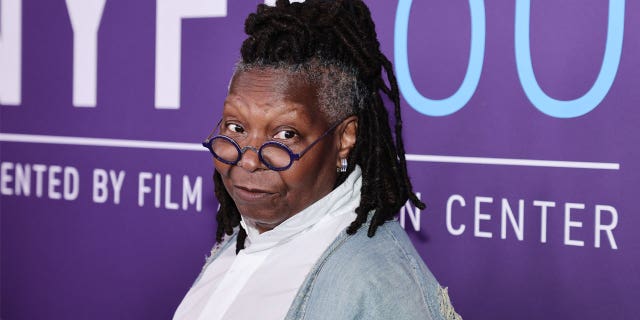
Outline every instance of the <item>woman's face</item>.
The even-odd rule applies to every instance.
[[[269,70],[246,71],[237,73],[232,80],[224,106],[223,116],[220,126],[220,133],[231,136],[244,135],[243,141],[237,141],[240,147],[251,146],[258,148],[266,141],[275,140],[286,144],[294,153],[298,153],[318,138],[332,125],[320,111],[318,105],[316,88],[304,82],[300,76],[291,75],[285,71],[267,69]],[[304,209],[330,192],[336,180],[336,165],[340,156],[344,153],[340,136],[344,133],[345,124],[340,124],[336,130],[323,138],[288,169],[283,171],[274,171],[267,168],[259,159],[257,153],[250,149],[245,152],[237,165],[231,166],[216,160],[215,167],[220,174],[225,187],[235,203],[245,222],[255,226],[261,233],[272,229],[290,217]]]

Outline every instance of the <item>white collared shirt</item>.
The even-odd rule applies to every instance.
[[[190,289],[176,311],[173,320],[194,319],[283,319],[308,273],[322,254],[339,234],[355,219],[355,209],[360,203],[361,171],[357,166],[345,182],[324,197],[271,230],[261,234],[251,226],[241,222],[247,233],[245,248],[236,255],[235,245],[231,245],[208,265],[199,281]]]

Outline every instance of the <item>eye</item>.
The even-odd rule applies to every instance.
[[[291,130],[282,130],[278,132],[274,136],[275,139],[284,140],[288,140],[297,137],[297,133],[295,131]]]
[[[244,133],[245,131],[243,127],[237,124],[233,123],[230,123],[226,125],[226,126],[228,130],[234,133]]]

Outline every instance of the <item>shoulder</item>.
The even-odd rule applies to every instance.
[[[346,237],[345,241],[327,258],[327,267],[331,267],[335,264],[339,265],[343,273],[359,273],[363,267],[371,274],[391,272],[405,275],[401,278],[416,276],[421,273],[428,278],[434,278],[428,270],[411,270],[425,265],[403,230],[396,221],[389,221],[378,228],[375,235],[371,238],[367,236],[368,225],[364,225],[356,234]]]
[[[436,280],[426,266],[403,229],[399,225],[396,221],[389,221],[378,228],[374,237],[367,237],[367,225],[363,226],[357,233],[347,238],[327,260],[327,265],[339,264],[344,273],[359,273],[363,267],[372,275],[390,273],[399,277],[391,280],[406,281],[416,280],[423,278],[437,284]]]
[[[335,319],[361,318],[374,319],[442,319],[441,304],[442,289],[417,252],[404,231],[396,221],[390,221],[379,227],[374,237],[369,238],[366,233],[368,225],[364,225],[357,233],[351,236],[342,235],[328,249],[318,263],[301,289],[301,293],[305,296],[303,310],[305,319],[314,319],[315,315],[326,315],[329,311]]]
[[[346,283],[370,295],[380,294],[388,297],[393,296],[400,299],[410,299],[427,307],[432,304],[429,298],[439,287],[438,282],[422,260],[404,231],[396,221],[389,221],[378,228],[375,235],[371,238],[367,236],[367,229],[368,225],[346,240],[344,244],[338,248],[334,254],[327,258],[326,265],[324,271],[327,276],[340,279],[342,283]]]

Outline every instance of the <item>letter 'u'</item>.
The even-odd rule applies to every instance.
[[[603,61],[598,77],[590,90],[581,97],[573,100],[557,100],[544,93],[536,80],[532,65],[530,49],[530,0],[517,0],[515,18],[515,55],[518,75],[522,86],[528,98],[535,107],[547,115],[558,118],[572,118],[581,116],[593,110],[604,98],[610,89],[616,75],[619,65],[622,48],[624,29],[625,0],[610,0],[609,5],[607,37]]]
[[[412,80],[409,67],[407,49],[408,26],[412,0],[400,0],[398,5],[395,22],[394,51],[396,70],[399,87],[405,99],[413,109],[423,114],[431,116],[446,116],[454,113],[464,107],[476,90],[480,77],[484,58],[485,36],[486,30],[484,0],[469,0],[471,19],[471,36],[470,55],[465,77],[457,91],[449,97],[441,100],[434,100],[423,96],[416,88]]]

